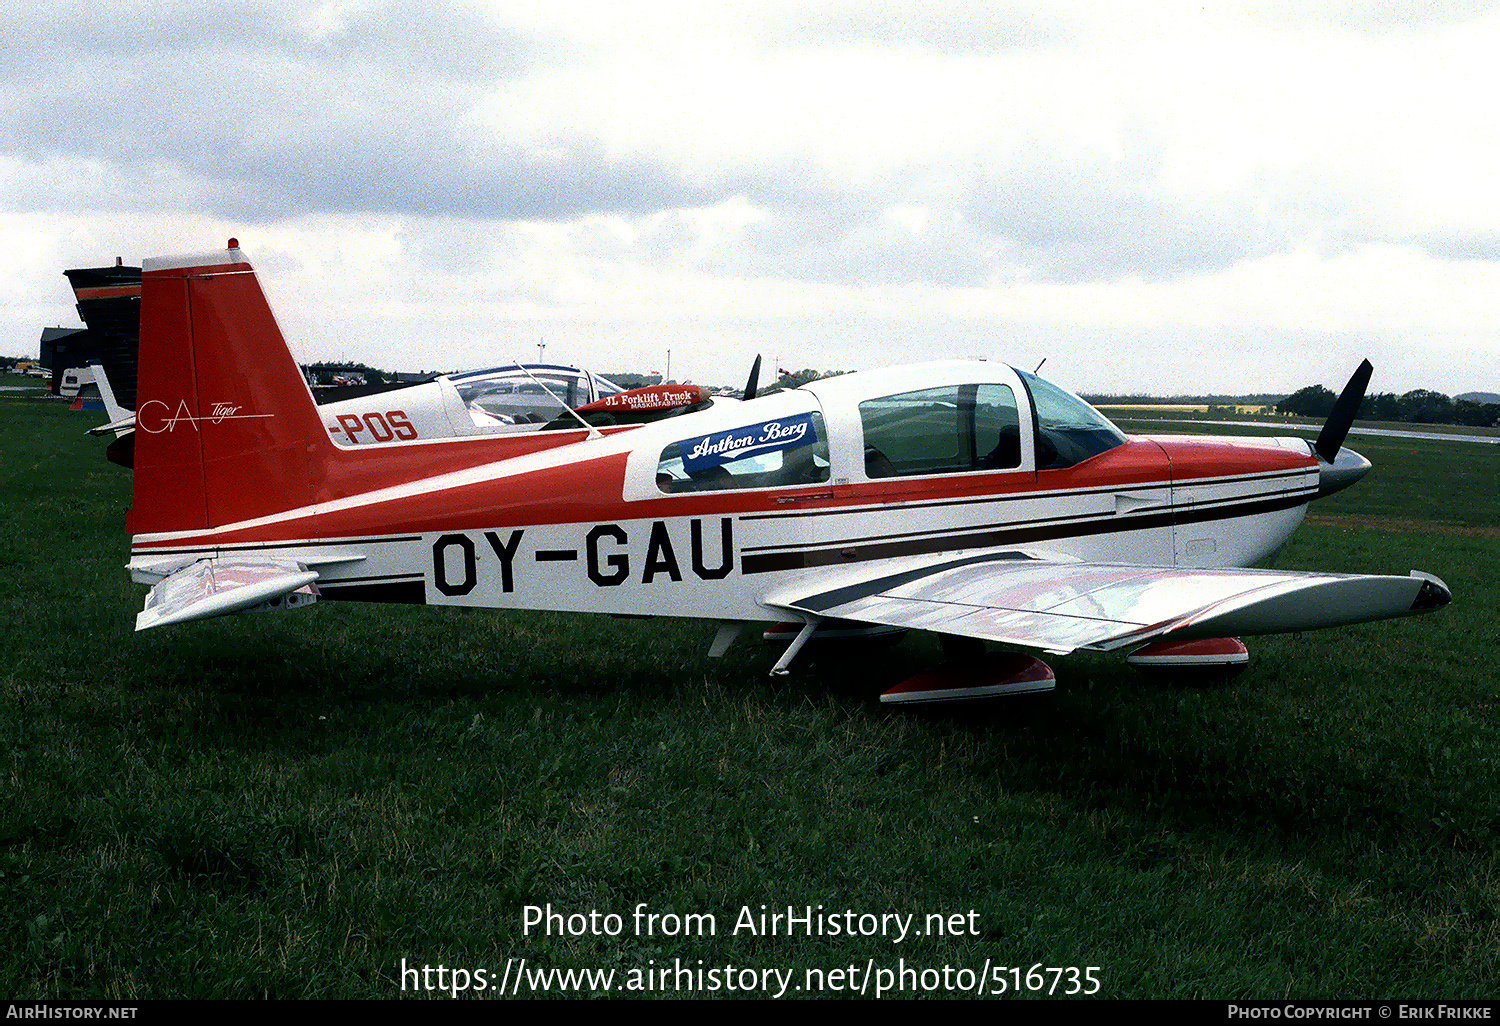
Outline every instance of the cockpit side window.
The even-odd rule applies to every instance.
[[[862,402],[859,409],[864,436],[866,477],[875,478],[1011,469],[1021,466],[1019,418],[1014,393],[1007,385],[986,383],[954,385],[893,395]]]
[[[1068,391],[1024,371],[1018,372],[1031,397],[1036,420],[1036,465],[1039,470],[1070,467],[1124,443],[1127,439],[1110,421],[1088,404]]]
[[[793,486],[827,481],[830,477],[827,438],[821,413],[816,410],[673,442],[662,451],[656,472],[657,488],[663,493]]]

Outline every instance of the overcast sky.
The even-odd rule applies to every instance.
[[[243,244],[299,359],[348,359],[394,369],[460,369],[538,356],[610,371],[662,371],[707,384],[742,383],[755,352],[786,368],[860,369],[938,357],[979,357],[1034,368],[1079,392],[1286,392],[1317,381],[1337,390],[1363,356],[1377,366],[1372,391],[1500,389],[1500,72],[1500,5],[1483,2],[1094,2],[568,2],[102,3],[0,2],[0,353],[34,353],[41,326],[78,324],[63,269]]]

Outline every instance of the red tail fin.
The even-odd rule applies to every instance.
[[[306,384],[285,343],[250,264],[232,241],[227,253],[146,259],[143,266],[133,504],[127,527],[136,534],[216,527],[307,505],[312,497],[310,463],[321,458],[330,445]]]

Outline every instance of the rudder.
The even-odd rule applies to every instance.
[[[217,527],[308,505],[311,500],[310,462],[323,457],[330,446],[307,385],[288,349],[250,263],[231,239],[229,250],[216,253],[146,259],[143,264],[133,506],[126,526],[135,535]]]

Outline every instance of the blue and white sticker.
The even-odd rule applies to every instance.
[[[684,440],[678,443],[685,471],[695,473],[745,458],[793,448],[818,441],[811,414],[809,413],[736,428],[730,430]]]

